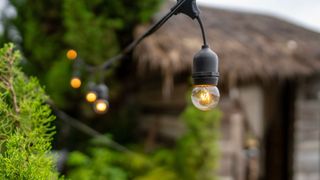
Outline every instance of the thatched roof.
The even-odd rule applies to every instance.
[[[222,78],[226,80],[247,81],[253,79],[268,80],[272,78],[292,78],[302,75],[310,75],[320,71],[320,34],[279,19],[269,16],[226,10],[202,7],[202,16],[211,48],[217,53],[220,58],[220,73]],[[187,71],[191,71],[192,60],[195,53],[200,50],[202,44],[202,40],[199,28],[197,22],[192,20],[185,16],[179,15],[170,20],[157,32],[145,40],[142,44],[138,46],[135,52],[140,70],[147,69],[159,69],[163,72],[172,74]],[[137,31],[137,35],[146,30],[146,27],[139,27]]]

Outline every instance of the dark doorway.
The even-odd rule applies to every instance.
[[[263,179],[270,180],[291,180],[293,173],[293,137],[295,108],[296,86],[294,82],[286,80],[288,81],[274,82],[270,85],[265,86],[265,121],[264,151],[264,168]]]

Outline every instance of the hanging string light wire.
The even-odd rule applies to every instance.
[[[90,66],[80,59],[79,63],[85,67],[84,69],[90,73],[100,73],[108,69],[117,61],[124,59],[129,53],[133,51],[136,46],[146,38],[151,35],[159,29],[163,25],[173,16],[181,13],[187,15],[192,19],[196,19],[198,22],[200,27],[203,40],[203,45],[201,49],[194,58],[192,78],[195,86],[192,93],[192,102],[198,109],[203,110],[209,110],[215,107],[218,103],[220,96],[219,90],[217,88],[218,80],[219,76],[218,69],[218,58],[216,54],[210,49],[207,43],[204,27],[200,17],[200,11],[197,5],[196,0],[178,0],[176,4],[172,7],[170,11],[144,33],[130,44],[119,54],[107,60],[103,64],[96,66]]]
[[[139,37],[131,43],[119,54],[108,59],[102,64],[97,66],[93,66],[86,64],[83,60],[79,59],[82,62],[80,63],[86,66],[86,70],[90,72],[97,72],[101,70],[107,70],[111,65],[127,56],[128,54],[134,50],[136,46],[140,44],[144,39],[151,35],[159,29],[174,15],[176,15],[180,13],[184,13],[193,19],[195,19],[196,18],[200,25],[201,30],[203,38],[204,45],[208,44],[207,43],[203,25],[202,24],[201,19],[199,15],[200,13],[195,0],[178,0],[177,4],[163,17],[157,22],[152,26],[144,33]],[[188,10],[184,9],[187,7],[189,8],[193,8],[193,10],[188,9]]]

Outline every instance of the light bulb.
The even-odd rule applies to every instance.
[[[96,92],[92,91],[91,91],[87,93],[86,96],[86,100],[91,103],[95,102],[97,98],[97,96]]]
[[[71,49],[72,50],[68,50],[66,55],[69,60],[73,60],[77,58],[77,52],[76,51]]]
[[[81,87],[81,82],[80,78],[76,77],[73,77],[70,82],[71,87],[75,89],[77,89]]]
[[[212,85],[196,85],[193,89],[191,97],[192,101],[195,107],[203,111],[206,111],[211,110],[216,107],[218,103],[220,98],[220,94],[218,89],[216,86]]]
[[[109,104],[107,100],[101,99],[99,100],[97,100],[94,105],[94,108],[95,112],[99,114],[103,114],[107,112],[109,107]]]

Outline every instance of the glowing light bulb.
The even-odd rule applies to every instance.
[[[95,102],[97,99],[97,94],[95,92],[91,91],[87,93],[86,96],[86,100],[91,103]]]
[[[72,50],[68,50],[66,55],[69,60],[73,60],[77,58],[77,52],[76,51],[71,49]]]
[[[108,101],[107,101],[103,99],[99,99],[101,100],[97,100],[94,105],[94,109],[96,113],[101,114],[102,114],[106,113],[109,107],[109,105]]]
[[[196,85],[193,89],[191,97],[193,103],[195,107],[203,111],[206,111],[211,110],[216,107],[218,103],[220,98],[220,94],[218,89],[216,86],[210,85]]]
[[[75,89],[77,89],[81,87],[81,80],[77,77],[73,77],[70,82],[71,87]]]

